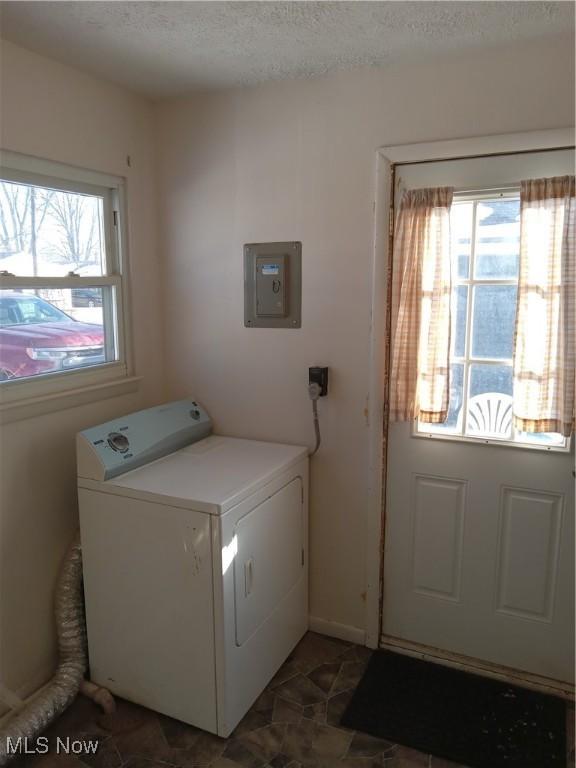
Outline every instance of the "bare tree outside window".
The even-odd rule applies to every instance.
[[[104,248],[102,200],[98,197],[25,185],[3,180],[0,184],[0,268],[12,273],[36,276],[61,275],[80,270],[84,274],[102,275],[102,261]]]
[[[16,253],[27,252],[31,254],[36,265],[38,236],[50,207],[51,199],[54,193],[50,190],[3,182],[0,186],[0,259]]]
[[[100,256],[101,242],[101,226],[99,201],[95,198],[61,192],[55,192],[51,197],[48,209],[48,213],[58,234],[46,247],[47,255],[52,256],[59,262],[68,264],[75,269],[98,261]]]

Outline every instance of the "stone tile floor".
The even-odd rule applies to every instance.
[[[303,639],[229,738],[223,739],[117,698],[117,712],[105,717],[91,701],[81,697],[45,732],[53,745],[57,738],[99,739],[98,754],[88,756],[56,755],[51,751],[48,755],[20,758],[11,764],[15,768],[161,768],[359,768],[466,768],[455,763],[421,753],[415,750],[340,727],[339,722],[372,653],[366,648],[308,632]],[[571,745],[572,759],[568,758],[568,766],[574,766],[574,737],[572,728]]]

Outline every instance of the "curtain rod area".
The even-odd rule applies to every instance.
[[[394,167],[438,163],[477,159],[530,154],[537,154],[547,152],[556,152],[576,149],[575,145],[566,145],[568,146],[541,148],[543,149],[537,149],[514,151],[499,152],[471,155],[466,155],[454,157],[428,159],[416,161],[400,161],[393,164]]]

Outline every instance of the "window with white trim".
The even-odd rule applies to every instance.
[[[17,399],[19,393],[55,392],[120,378],[128,375],[126,344],[122,233],[122,180],[88,171],[17,155],[16,162],[3,162],[0,174],[0,386],[3,394]]]
[[[515,430],[512,417],[513,389],[513,352],[519,267],[520,231],[520,188],[482,192],[455,194],[450,214],[452,266],[450,405],[447,420],[440,424],[417,423],[417,434],[560,448],[566,447],[567,441],[562,435],[553,433],[528,434]]]

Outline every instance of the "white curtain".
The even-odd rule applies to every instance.
[[[450,365],[449,361],[451,320],[450,312],[451,294],[450,224],[449,217],[453,194],[451,186],[407,191],[402,196],[394,237],[394,263],[401,274],[399,303],[393,340],[390,391],[390,418],[396,422],[418,418],[424,422],[439,423],[445,421],[448,411]]]
[[[576,205],[575,200],[575,176],[560,177],[523,181],[521,187],[521,231],[519,285],[514,352],[514,422],[517,429],[530,433],[555,432],[568,436],[574,431],[575,366],[576,353],[575,250]]]

